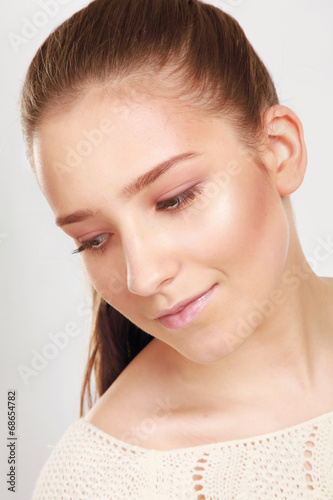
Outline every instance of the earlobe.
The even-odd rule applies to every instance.
[[[290,194],[297,190],[303,181],[307,164],[307,153],[304,138],[303,127],[301,122],[295,113],[287,107],[281,105],[277,105],[268,109],[265,113],[263,117],[269,155],[269,167],[273,172],[275,179],[276,186],[280,195],[285,196]]]

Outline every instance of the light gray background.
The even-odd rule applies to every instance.
[[[1,279],[1,328],[0,471],[0,495],[2,499],[12,498],[25,500],[31,497],[32,489],[41,468],[51,451],[70,424],[79,417],[79,397],[86,356],[86,349],[89,330],[89,288],[78,257],[70,254],[75,244],[54,225],[53,214],[41,195],[27,161],[20,129],[18,109],[18,97],[27,67],[36,50],[53,28],[89,2],[79,0],[53,0],[54,12],[41,18],[43,0],[15,0],[1,5],[1,93],[1,124],[0,147],[1,154],[0,239]],[[333,87],[333,34],[332,27],[333,3],[329,0],[217,0],[211,2],[229,12],[237,18],[273,76],[282,104],[289,106],[298,114],[304,126],[309,158],[308,169],[303,185],[292,197],[297,220],[298,232],[306,255],[313,258],[321,240],[333,239],[332,221],[333,203],[331,194],[333,177],[332,145]],[[7,392],[10,388],[17,391],[17,493],[8,494],[5,476],[8,471],[6,439]],[[50,335],[68,331],[71,327],[76,329],[77,336],[68,338],[68,345],[53,352],[54,357],[25,379],[19,372],[20,366],[31,368],[34,356],[43,352],[52,341]],[[29,38],[15,49],[9,37],[20,35],[27,20],[41,24]],[[333,255],[329,255],[324,261],[316,263],[316,273],[322,276],[333,276]]]

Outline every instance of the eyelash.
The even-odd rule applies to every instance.
[[[72,253],[73,254],[79,253],[88,250],[92,251],[96,253],[105,253],[106,250],[104,244],[103,246],[103,242],[98,245],[93,244],[95,241],[102,236],[106,236],[104,235],[100,235],[90,240],[84,241],[79,248],[75,249]]]
[[[156,210],[159,211],[174,212],[180,210],[190,203],[190,201],[195,200],[197,196],[201,194],[202,190],[199,186],[195,186],[172,198],[158,202]],[[172,206],[167,206],[168,203],[176,201],[176,204]],[[164,208],[158,208],[162,206]]]
[[[156,211],[161,212],[176,212],[182,209],[197,198],[197,196],[201,194],[202,190],[198,186],[194,186],[183,193],[169,199],[158,202],[156,207]],[[106,249],[104,243],[106,239],[98,245],[93,244],[105,234],[96,237],[90,240],[83,242],[80,247],[71,252],[73,254],[80,253],[86,250],[88,250],[97,254],[101,254],[105,253]],[[176,201],[174,205],[169,204]]]

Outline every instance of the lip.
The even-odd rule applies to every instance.
[[[167,310],[162,311],[152,319],[158,319],[162,324],[164,326],[171,329],[176,329],[183,328],[191,324],[200,314],[210,300],[216,285],[215,283],[213,286],[206,291],[192,298],[180,302]]]

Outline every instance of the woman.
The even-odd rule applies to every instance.
[[[333,340],[332,279],[318,278],[305,259],[296,232],[289,195],[301,186],[308,161],[302,125],[295,113],[279,103],[272,79],[236,21],[219,9],[195,0],[95,0],[55,30],[41,46],[29,68],[22,94],[22,119],[28,154],[40,186],[53,211],[58,225],[73,238],[93,287],[95,317],[81,401],[81,417],[67,431],[50,456],[39,477],[32,499],[53,498],[151,499],[333,498]],[[94,369],[99,400],[92,405],[89,380]],[[88,396],[89,411],[83,417],[84,397]]]

